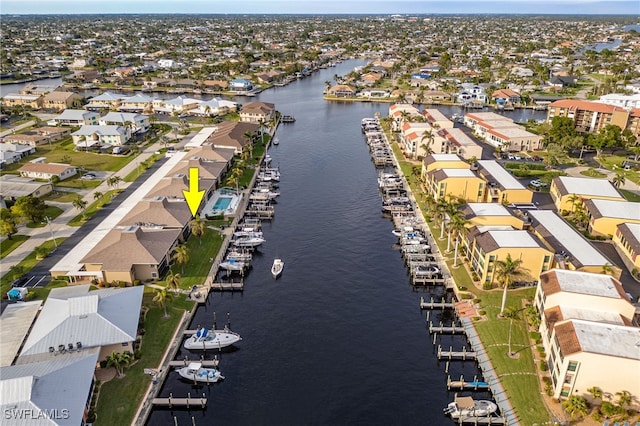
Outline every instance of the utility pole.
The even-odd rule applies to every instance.
[[[44,218],[47,223],[48,224],[51,235],[52,240],[53,238],[54,246],[55,246],[54,250],[58,248],[56,239],[55,239],[51,222],[51,219],[47,216],[44,217]]]

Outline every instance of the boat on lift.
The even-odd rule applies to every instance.
[[[191,381],[209,383],[215,383],[219,381],[224,379],[220,371],[215,368],[208,368],[202,367],[202,363],[197,362],[193,362],[186,366],[175,370],[180,374],[180,376]]]
[[[213,330],[205,328],[199,328],[195,333],[185,340],[183,347],[190,350],[195,349],[220,349],[234,344],[238,342],[242,339],[238,333],[233,332],[226,327],[224,330]]]

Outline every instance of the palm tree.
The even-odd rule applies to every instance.
[[[573,418],[575,414],[582,415],[586,415],[588,412],[588,404],[585,398],[581,396],[576,395],[572,395],[566,400],[562,404],[565,409],[570,415]]]
[[[615,394],[618,398],[617,405],[623,409],[624,409],[624,407],[631,404],[633,399],[629,391],[624,390],[622,391],[616,392]]]
[[[508,254],[505,260],[497,260],[495,266],[495,277],[499,283],[503,286],[503,294],[501,306],[500,315],[504,313],[507,295],[507,291],[513,280],[516,277],[523,274],[523,272],[520,268],[522,261],[521,259],[512,259],[510,254]]]
[[[421,144],[421,148],[425,151],[425,155],[428,155],[432,153],[431,145],[433,144],[435,136],[433,130],[425,130],[422,135],[421,139],[420,140],[421,143],[426,140],[427,140],[427,144]]]
[[[73,200],[72,205],[77,209],[82,211],[82,215],[83,219],[86,218],[85,214],[85,210],[88,204],[88,202],[82,199],[80,195],[78,195],[76,199]]]
[[[579,202],[581,202],[581,198],[580,196],[576,194],[572,194],[568,199],[572,206],[571,212],[575,212],[576,209]]]
[[[99,191],[95,191],[93,195],[93,199],[97,201],[98,200],[103,197],[104,194],[103,193]]]
[[[206,228],[204,221],[198,216],[191,221],[190,222],[191,233],[199,238],[199,243],[201,246],[201,239],[205,232]]]
[[[170,271],[166,278],[166,287],[174,292],[177,292],[180,287],[181,283],[181,275],[179,274],[175,274],[170,269]]]
[[[452,230],[454,234],[455,243],[454,256],[454,262],[453,266],[457,267],[459,243],[462,237],[466,230],[466,225],[470,222],[461,215],[455,215],[452,222],[449,226]]]
[[[602,274],[612,275],[613,271],[612,265],[608,264],[610,263],[605,263],[602,267],[601,275]]]
[[[111,366],[115,367],[118,377],[124,377],[124,368],[130,365],[130,364],[133,359],[130,353],[128,352],[121,353],[113,351],[106,359],[107,363],[107,366]]]
[[[158,304],[158,306],[162,308],[164,312],[164,319],[169,317],[167,310],[167,303],[171,301],[173,296],[168,292],[166,288],[157,289],[154,296],[153,301]]]
[[[190,255],[188,247],[184,245],[175,248],[174,255],[173,253],[173,258],[176,262],[177,263],[181,265],[181,271],[183,275],[184,273],[184,265],[189,262],[190,258]]]
[[[625,177],[622,173],[618,172],[614,177],[612,180],[612,184],[617,188],[619,188],[624,185],[626,181]]]
[[[594,400],[602,400],[603,394],[602,390],[598,387],[594,386],[592,387],[587,389],[587,392],[591,395]]]

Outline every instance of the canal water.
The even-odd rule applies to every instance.
[[[325,102],[322,98],[323,84],[335,74],[345,74],[364,62],[353,59],[283,87],[265,91],[255,99],[274,103],[281,113],[295,116],[295,123],[281,125],[276,134],[281,143],[268,151],[281,171],[280,192],[273,221],[262,224],[266,241],[256,253],[242,293],[211,293],[207,304],[197,310],[190,328],[213,325],[214,314],[219,328],[225,325],[228,313],[232,329],[242,335],[243,340],[232,349],[222,350],[220,369],[227,379],[211,386],[183,382],[175,372],[170,373],[160,393],[161,397],[207,396],[207,410],[153,409],[148,425],[426,425],[451,425],[441,412],[454,395],[446,390],[445,364],[437,362],[433,342],[426,328],[426,314],[418,309],[420,297],[443,297],[444,289],[436,287],[424,292],[413,290],[399,251],[394,246],[393,223],[381,217],[381,200],[377,188],[377,174],[360,130],[360,120],[379,112],[385,117],[389,104]],[[457,379],[461,373],[470,379],[478,372],[473,361],[451,363],[450,373]],[[274,281],[269,270],[275,257],[283,258],[285,266],[282,276]],[[444,336],[435,343],[461,349],[466,341],[460,337]],[[202,354],[181,349],[176,358],[198,357]],[[446,313],[434,312],[430,319],[450,321]],[[217,351],[210,351],[205,356],[210,360]]]

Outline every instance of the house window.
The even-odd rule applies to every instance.
[[[151,275],[152,278],[157,278],[157,274],[156,272],[152,272]]]
[[[568,397],[569,395],[569,389],[565,388],[563,388],[560,395],[562,397]]]
[[[572,371],[573,372],[577,370],[578,363],[576,362],[572,362],[570,361],[567,369],[568,371]]]

